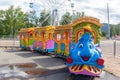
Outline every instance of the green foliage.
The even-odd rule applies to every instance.
[[[115,26],[116,28],[115,29],[116,35],[120,35],[120,23]]]
[[[44,10],[40,13],[40,18],[36,17],[38,16],[33,16],[34,22],[35,23],[30,22],[29,17],[30,17],[29,13],[26,13],[22,12],[21,8],[20,7],[14,8],[14,6],[10,6],[7,10],[0,10],[0,35],[11,35],[13,36],[18,34],[18,31],[22,28],[26,28],[31,27],[35,26],[34,27],[38,25],[39,22],[40,26],[46,26],[50,25],[50,12],[48,12]],[[72,20],[72,15],[68,12],[66,12],[62,17],[62,19],[60,23],[63,25],[66,24],[70,24]],[[82,13],[76,12],[78,13],[74,14],[75,19],[79,17],[84,15],[83,11]]]
[[[115,34],[116,34],[114,25],[111,25],[110,32],[110,37],[115,36]]]
[[[68,12],[66,12],[62,17],[62,18],[60,22],[61,25],[70,24],[72,19],[72,15]]]
[[[106,32],[102,32],[102,37],[105,37],[106,36]]]
[[[66,12],[62,17],[61,21],[60,22],[61,26],[62,25],[70,24],[72,21],[73,20],[74,20],[81,17],[85,16],[84,12],[79,13],[81,12],[77,12],[72,15],[68,12]]]
[[[114,37],[116,35],[120,35],[120,24],[112,25],[111,23],[110,28],[110,37]]]
[[[27,13],[23,13],[21,10],[21,8],[17,7],[18,8],[14,8],[14,6],[10,6],[10,8],[4,11],[2,10],[0,10],[0,35],[13,35],[13,36],[19,33],[18,32],[21,28],[25,27],[23,28],[28,27],[29,27],[28,23],[29,25],[29,15]]]
[[[40,13],[40,19],[39,20],[40,26],[46,26],[50,25],[50,12],[48,12],[44,10]]]
[[[75,18],[74,19],[82,17],[86,16],[85,15],[85,13],[83,12],[79,13],[81,12],[77,12],[75,15]]]

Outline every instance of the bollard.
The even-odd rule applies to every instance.
[[[114,40],[113,43],[114,47],[113,45],[113,53],[115,57],[116,55],[116,40]]]

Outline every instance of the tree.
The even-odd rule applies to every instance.
[[[116,29],[115,32],[116,30],[116,35],[120,35],[120,23],[116,25]]]
[[[72,15],[68,12],[66,12],[62,17],[60,23],[61,25],[70,24],[72,20]]]
[[[5,11],[1,10],[0,11],[0,35],[3,35],[4,31],[4,24],[3,26],[4,22],[4,17]]]
[[[21,8],[17,7],[18,8],[14,8],[14,6],[9,6],[11,7],[4,11],[1,10],[0,13],[0,25],[2,25],[2,27],[3,31],[1,35],[13,35],[13,36],[19,33],[17,32],[22,28],[29,27],[28,23],[29,25],[29,18],[28,14],[21,11]]]
[[[110,37],[111,37],[115,36],[116,32],[115,31],[115,26],[113,25],[109,25],[111,26],[110,29]]]
[[[104,32],[102,32],[102,37],[106,37],[106,33]]]
[[[50,12],[48,10],[48,12],[44,10],[40,13],[40,19],[39,20],[40,26],[46,26],[50,25]]]
[[[75,19],[78,18],[86,16],[85,15],[85,13],[83,12],[79,13],[81,12],[77,12],[75,15]]]
[[[84,12],[79,13],[81,12],[77,12],[72,15],[68,12],[66,12],[62,17],[60,23],[62,25],[69,24],[73,21],[78,18],[83,17],[85,16]]]

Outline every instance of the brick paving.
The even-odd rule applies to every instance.
[[[115,58],[113,55],[109,55],[103,54],[103,57],[105,61],[105,68],[104,69],[105,71],[110,73],[120,78],[120,57],[115,56]]]

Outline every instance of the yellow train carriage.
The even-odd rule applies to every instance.
[[[23,49],[29,50],[32,43],[32,41],[34,38],[33,39],[33,34],[34,28],[23,28],[25,29],[21,29],[19,32],[20,38],[20,47]]]
[[[20,40],[20,48],[25,49],[27,48],[28,44],[28,37],[27,39],[28,35],[27,29],[23,28],[25,29],[21,29],[19,32]]]
[[[53,34],[54,36],[54,31],[55,27],[53,26],[46,26],[44,27],[39,27],[35,28],[35,32],[34,30],[35,34],[35,38],[34,49],[35,50],[45,53],[43,52],[53,52],[54,50],[54,39]]]
[[[69,54],[69,47],[72,40],[72,26],[70,25],[65,25],[63,26],[57,26],[55,29],[55,41],[54,45],[56,47],[54,49],[56,56],[63,57],[67,57]]]

